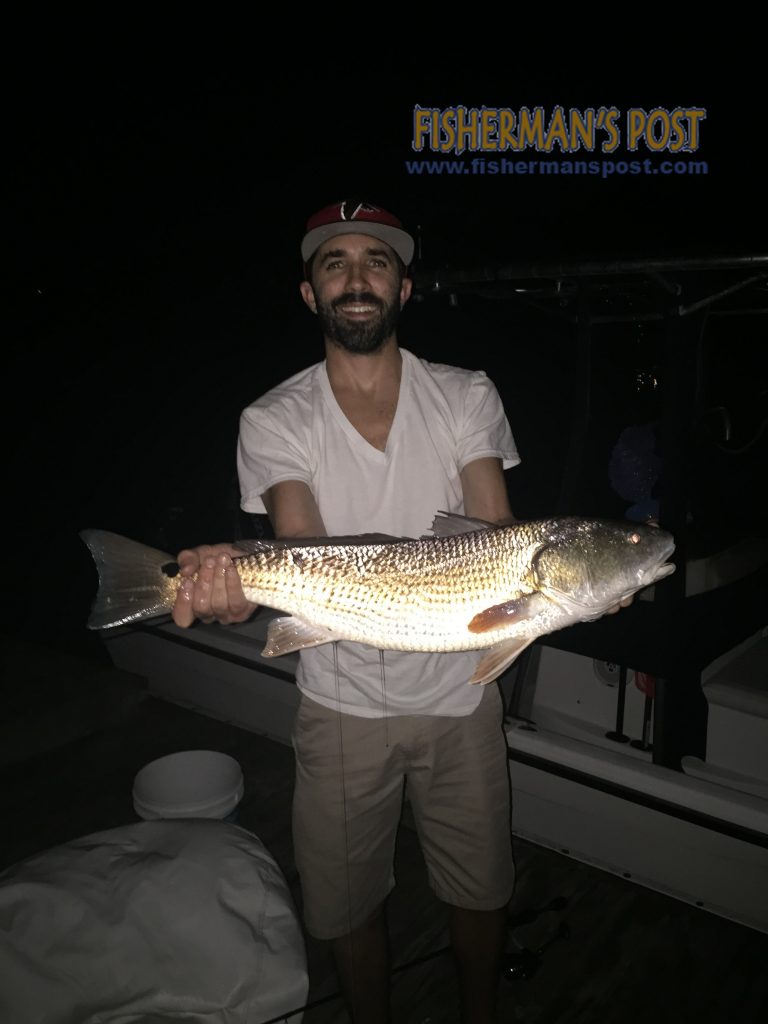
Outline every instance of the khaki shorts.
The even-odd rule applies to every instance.
[[[341,714],[303,696],[295,722],[296,782],[293,812],[294,849],[302,886],[305,920],[309,933],[320,939],[337,938],[359,927],[383,902],[394,885],[393,865],[396,836],[406,784],[431,885],[437,896],[446,903],[467,909],[492,910],[504,906],[511,898],[514,882],[510,812],[510,790],[506,742],[502,728],[502,706],[497,684],[487,684],[479,706],[470,716],[395,716],[379,720]]]

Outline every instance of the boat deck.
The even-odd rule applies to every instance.
[[[696,1021],[700,1024],[751,1024],[768,1020],[768,936],[535,844],[515,839],[518,883],[510,908],[508,954],[533,951],[531,978],[500,979],[500,1020],[544,1024],[597,1021],[601,1024]],[[282,869],[298,906],[302,905],[289,828],[293,765],[291,748],[282,743],[142,693],[119,720],[5,765],[0,810],[5,826],[0,844],[0,868],[65,840],[136,821],[131,792],[135,772],[152,759],[179,750],[214,749],[236,757],[244,774],[245,794],[239,809],[239,823],[262,839]],[[447,947],[446,910],[430,893],[416,836],[405,818],[395,859],[397,884],[388,908],[393,958],[393,1019],[399,1024],[433,1024],[458,1021],[453,965]],[[310,988],[305,1024],[330,1024],[347,1020],[326,945],[306,937]]]

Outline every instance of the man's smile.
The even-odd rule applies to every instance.
[[[361,296],[348,296],[344,295],[332,303],[333,310],[340,312],[349,317],[363,317],[380,311],[382,304],[379,300],[374,297],[369,295]]]

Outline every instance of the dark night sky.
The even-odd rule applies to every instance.
[[[20,575],[49,552],[78,577],[84,570],[76,530],[96,525],[148,539],[175,507],[183,543],[221,538],[186,536],[185,531],[226,529],[232,479],[231,459],[240,408],[279,380],[321,357],[315,323],[300,303],[298,243],[308,214],[348,194],[364,196],[397,212],[411,229],[421,226],[424,262],[431,267],[676,255],[767,252],[760,152],[752,143],[748,84],[741,80],[739,102],[732,102],[712,76],[679,72],[667,82],[649,73],[645,84],[619,87],[614,75],[485,70],[438,71],[403,57],[383,75],[374,60],[345,61],[342,76],[297,58],[280,73],[249,72],[238,62],[215,69],[202,61],[186,70],[149,60],[139,71],[121,62],[79,62],[20,71],[7,129],[10,137],[13,329],[6,375],[6,441]],[[636,176],[562,179],[501,176],[408,176],[414,104],[519,107],[706,107],[698,156],[710,165],[705,177]],[[444,359],[469,365],[473,355],[459,347]],[[633,158],[620,146],[614,159]]]

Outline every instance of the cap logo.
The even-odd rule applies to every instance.
[[[340,215],[342,221],[353,220],[362,212],[369,213],[378,213],[383,212],[378,208],[365,202],[353,203],[347,201],[340,204]]]

